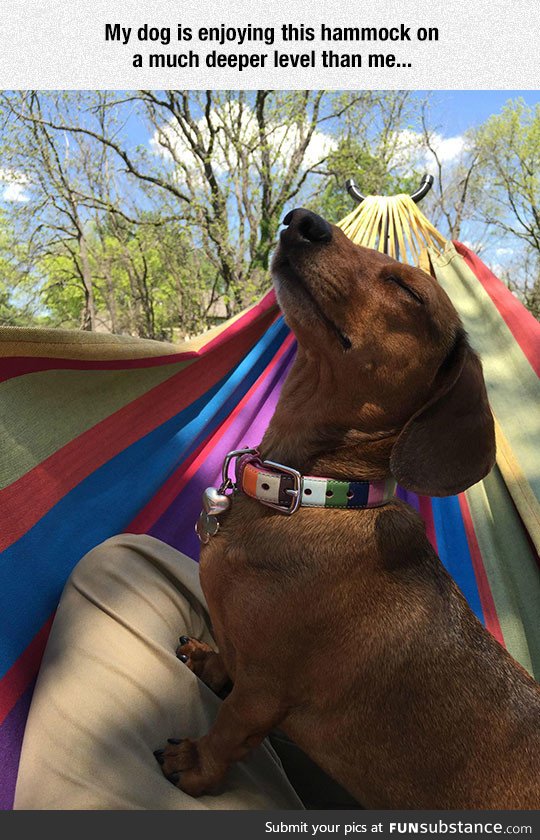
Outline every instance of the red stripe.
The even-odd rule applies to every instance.
[[[53,621],[54,614],[48,620],[18,659],[0,681],[0,726],[37,674]]]
[[[270,363],[261,374],[224,422],[208,437],[204,440],[187,461],[182,464],[169,478],[162,486],[149,503],[125,529],[125,533],[134,533],[145,534],[165,512],[196,473],[201,465],[206,459],[208,451],[214,448],[219,440],[223,436],[264,381],[272,372],[295,341],[294,336],[289,334]]]
[[[458,252],[463,258],[487,292],[534,370],[540,377],[540,325],[532,315],[524,306],[475,254],[459,242],[455,241],[454,244]]]
[[[437,541],[432,508],[431,497],[419,495],[418,497],[419,505],[419,511],[425,523],[427,536],[435,551],[438,551]]]
[[[200,359],[197,364],[190,365],[74,439],[23,476],[0,492],[0,551],[5,549],[30,529],[40,518],[81,481],[117,454],[190,405],[225,375],[246,353],[267,326],[259,322],[251,324],[230,342],[226,352],[219,345]]]
[[[109,370],[138,369],[190,361],[197,358],[221,346],[234,336],[262,318],[267,322],[268,316],[273,316],[268,325],[278,313],[274,290],[270,290],[260,302],[251,308],[240,318],[198,350],[162,356],[125,359],[98,360],[24,356],[11,356],[0,358],[0,382],[29,373],[53,369]],[[40,344],[36,341],[36,352],[39,352]],[[99,347],[95,347],[95,352],[99,352]],[[0,341],[0,351],[3,346]]]
[[[461,493],[458,497],[472,563],[485,622],[486,627],[497,640],[505,647],[505,643],[498,617],[495,604],[485,569],[482,556],[475,532],[471,514],[465,495]]]

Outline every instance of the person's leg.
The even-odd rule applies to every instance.
[[[62,596],[36,686],[24,739],[14,807],[19,810],[78,809],[122,810],[209,809],[299,809],[303,807],[267,741],[246,760],[232,767],[220,792],[193,799],[168,782],[152,753],[169,738],[200,737],[208,731],[222,702],[174,655],[179,636],[186,635],[213,645],[195,563],[162,542],[147,536],[119,535],[100,545],[83,558],[72,574]]]

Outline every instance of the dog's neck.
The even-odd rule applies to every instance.
[[[306,475],[322,476],[347,481],[372,481],[385,479],[391,476],[389,463],[391,451],[396,438],[368,439],[356,444],[336,444],[336,449],[316,452],[319,440],[314,429],[313,439],[300,438],[287,431],[269,427],[260,446],[262,459],[268,459],[291,467]],[[282,439],[285,432],[289,436],[286,441]]]
[[[381,480],[391,476],[389,463],[391,452],[400,430],[395,429],[374,431],[328,421],[324,394],[332,394],[334,390],[334,371],[328,366],[313,362],[301,356],[297,359],[286,380],[274,414],[261,443],[260,448],[262,457],[293,467],[305,475],[316,475],[345,480]]]

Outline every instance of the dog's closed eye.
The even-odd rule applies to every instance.
[[[406,283],[404,282],[402,278],[397,275],[392,274],[385,277],[386,281],[392,282],[407,294],[410,298],[414,300],[418,303],[423,305],[424,301],[422,297],[412,288]]]

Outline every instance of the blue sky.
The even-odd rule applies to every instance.
[[[431,126],[443,138],[455,138],[455,142],[448,143],[447,148],[451,155],[453,148],[459,148],[460,136],[469,129],[479,125],[487,120],[491,115],[499,113],[508,101],[522,98],[528,106],[534,106],[540,103],[540,90],[417,90],[419,100],[423,100],[428,95],[431,102]],[[503,237],[499,234],[493,243],[487,243],[482,257],[496,271],[500,271],[508,260],[512,259],[515,243],[503,241]],[[475,234],[480,235],[481,226],[469,221],[464,226],[462,238],[473,247],[477,244],[475,240]],[[136,129],[138,136],[131,136],[132,140],[141,143],[149,142],[143,127],[139,124]]]
[[[431,106],[430,125],[440,136],[441,141],[448,140],[439,147],[439,152],[447,162],[460,153],[463,143],[461,136],[468,129],[482,123],[492,115],[500,112],[506,102],[522,98],[530,107],[540,103],[540,90],[420,90],[416,92],[420,103],[429,95]],[[124,128],[130,144],[148,146],[150,138],[148,127],[143,121],[137,118],[128,118]],[[10,178],[3,177],[9,170],[3,171],[0,165],[0,201],[19,201],[24,193],[24,184],[10,182]],[[511,256],[512,251],[505,247],[492,250],[488,245],[487,256],[494,266],[504,256],[503,252]],[[463,234],[474,246],[475,234],[475,226],[471,223]]]
[[[498,113],[508,100],[522,97],[526,103],[532,106],[540,102],[540,90],[527,90],[523,91],[505,90],[470,90],[466,91],[456,90],[430,91],[422,90],[417,92],[420,99],[429,94],[432,102],[433,121],[436,127],[444,137],[451,137],[462,133],[467,129],[481,123],[494,113]],[[142,125],[138,123],[129,126],[131,138],[134,142],[143,143],[147,142],[147,136]]]
[[[429,93],[432,100],[434,121],[445,137],[460,134],[469,128],[480,124],[493,114],[499,112],[507,101],[521,97],[530,107],[540,102],[540,90],[471,90],[467,91],[451,90],[444,91],[418,91],[421,96]]]

